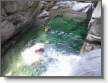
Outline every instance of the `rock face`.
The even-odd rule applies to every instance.
[[[9,39],[9,37],[13,35],[15,31],[15,27],[17,27],[10,22],[8,21],[3,21],[1,24],[1,35],[2,41],[5,40]]]
[[[52,18],[58,15],[62,16],[62,15],[66,17],[67,18],[73,18],[73,20],[75,16],[75,20],[81,21],[85,19],[88,14],[88,12],[91,8],[91,12],[90,10],[91,13],[93,9],[94,8],[93,3],[89,2],[88,3],[84,2],[72,1],[55,1],[49,2],[51,1],[47,2],[43,1],[44,8],[45,9],[43,10],[48,12],[45,14],[49,13],[49,18]],[[76,17],[79,18],[81,19],[76,19]],[[46,5],[47,3],[47,7]]]
[[[2,2],[2,6],[4,6],[4,8],[6,12],[6,13],[10,14],[20,11],[25,11],[31,7],[33,7],[36,2],[31,1],[27,0],[25,1],[4,1]]]
[[[101,68],[101,49],[96,49],[94,50],[84,54],[84,56],[81,56],[81,58],[74,68],[73,69],[73,74],[71,75],[76,76],[101,76],[102,75]]]
[[[56,3],[56,5],[51,9],[55,9],[62,8],[62,9],[69,8],[73,11],[81,12],[86,13],[90,10],[89,9],[93,8],[91,9],[95,8],[93,7],[93,3],[87,2],[89,3],[84,2],[86,3],[75,1],[60,1]]]
[[[44,16],[45,17],[53,17],[57,15],[61,15],[63,14],[64,16],[69,18],[72,17],[72,18],[76,17],[83,18],[80,20],[75,18],[75,20],[80,21],[84,20],[86,17],[87,11],[92,8],[93,8],[93,4],[91,2],[87,3],[86,2],[82,3],[84,2],[70,1],[35,1],[25,0],[23,1],[1,1],[1,11],[2,9],[1,16],[1,24],[8,21],[10,23],[14,26],[15,31],[13,31],[12,31],[13,29],[10,30],[13,32],[8,32],[9,33],[7,33],[9,37],[3,38],[2,39],[2,43],[3,42],[9,39],[10,37],[11,39],[12,33],[13,33],[13,36],[16,32],[16,30],[19,30],[19,27],[23,24],[30,20],[30,18],[36,19],[33,16],[33,14],[38,6],[38,5],[43,7],[42,8],[40,12],[39,11],[37,12],[41,14],[37,16],[39,16],[39,18],[38,22],[42,16],[42,20]],[[4,30],[2,30],[2,38],[3,37],[4,37],[5,32],[3,32]],[[61,12],[60,9],[63,9]],[[81,7],[78,6],[81,5]],[[3,29],[3,27],[1,28]],[[6,30],[8,31],[8,29]],[[22,28],[21,30],[23,30]],[[40,3],[42,4],[39,4]]]
[[[81,53],[87,52],[96,48],[100,48],[101,46],[101,41],[102,29],[101,16],[101,2],[98,2],[97,6],[93,12],[92,17],[90,21],[88,26],[89,30],[88,34],[86,38],[86,42],[85,40],[84,44],[81,49]]]
[[[20,31],[20,32],[24,30],[24,27],[21,28],[21,26],[28,22],[28,20],[29,22],[31,17],[32,19],[32,15],[36,8],[37,8],[37,3],[39,2],[35,2],[34,0],[34,2],[26,0],[27,1],[1,1],[1,11],[2,9],[1,14],[1,39],[2,43],[9,39],[10,38],[14,35],[19,31]],[[26,26],[25,28],[27,28]]]

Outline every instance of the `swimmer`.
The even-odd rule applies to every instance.
[[[49,30],[48,26],[45,26],[44,28],[44,32],[48,32]]]

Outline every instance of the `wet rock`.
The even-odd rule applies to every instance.
[[[73,70],[73,76],[101,76],[102,75],[101,68],[101,49],[96,49],[94,50],[84,54],[83,55],[79,61],[72,70]]]
[[[63,9],[59,9],[50,11],[49,15],[50,13],[49,18],[52,18],[56,16],[64,16],[65,18],[72,19],[75,21],[80,22],[85,20],[87,16],[85,13],[72,11],[70,8],[67,8]]]
[[[95,8],[93,7],[93,3],[88,2],[87,4],[87,2],[83,2],[73,1],[59,1],[61,2],[57,2],[55,6],[54,5],[53,9],[61,8],[66,9],[64,8],[69,8],[74,11],[86,13],[90,10],[89,9],[93,8],[91,9]]]
[[[99,1],[94,11],[93,10],[92,18],[100,18],[101,16],[101,1]]]
[[[87,11],[91,8],[93,8],[93,3],[89,3],[79,2],[74,2],[74,4],[72,8],[72,10],[76,11],[80,11],[86,13],[87,13]]]
[[[52,8],[52,10],[50,10],[50,16],[51,18],[57,16],[58,15],[63,16],[67,18],[74,19],[76,21],[80,22],[85,20],[88,15],[91,15],[91,13],[94,7],[93,4],[94,3],[88,2],[89,3],[85,2],[71,1],[60,1],[56,3]]]
[[[72,6],[73,3],[74,5],[74,1],[60,1],[59,3],[58,1],[56,5],[60,7],[61,8],[71,8]]]
[[[88,27],[89,29],[88,34],[86,38],[87,41],[84,42],[84,44],[81,49],[81,53],[87,52],[93,50],[97,48],[101,48],[101,43],[102,29],[101,16],[101,2],[98,2],[98,3],[94,11],[93,12],[92,17],[89,23]]]
[[[41,18],[49,16],[49,12],[45,10],[43,10],[38,16],[38,18]]]
[[[94,43],[94,40],[93,43],[88,42],[84,42],[84,43],[80,51],[81,54],[83,54],[92,50],[99,48],[100,48],[102,47],[98,44]]]
[[[59,8],[59,6],[54,6],[52,9],[54,10]]]
[[[71,11],[72,12],[67,12],[63,13],[63,16],[69,19],[72,19],[77,22],[81,22],[85,20],[87,16],[86,14],[81,12],[77,12]]]

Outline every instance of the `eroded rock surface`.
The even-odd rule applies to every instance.
[[[92,17],[89,23],[88,28],[89,28],[88,35],[87,34],[86,40],[83,45],[81,49],[81,53],[87,52],[91,50],[93,50],[97,48],[101,48],[101,44],[102,34],[102,27],[101,18],[102,20],[101,13],[101,2],[98,2],[98,3],[94,11],[93,12]]]
[[[1,25],[1,36],[2,40],[1,38],[2,42],[4,40],[10,39],[8,38],[13,35],[15,31],[15,27],[17,27],[10,22],[6,20],[2,22]]]
[[[22,27],[22,30],[20,27],[25,23],[31,19],[29,18],[31,18],[34,11],[37,7],[37,3],[39,2],[28,1],[28,0],[26,1],[2,1],[1,4],[1,11],[2,9],[1,14],[1,35],[2,43],[7,40],[13,36],[19,31],[20,31],[20,32],[24,30],[24,28],[28,28],[26,27]]]

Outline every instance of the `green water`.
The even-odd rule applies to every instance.
[[[71,19],[67,19],[62,17],[54,17],[56,18],[49,20],[51,21],[46,22],[46,25],[42,24],[35,27],[31,30],[27,32],[19,39],[15,45],[10,48],[2,58],[2,74],[5,75],[11,73],[11,75],[16,76],[38,76],[45,71],[46,71],[47,67],[48,64],[53,60],[49,58],[48,61],[41,60],[34,64],[30,66],[27,66],[24,62],[21,56],[21,50],[22,52],[25,48],[30,47],[36,43],[36,42],[40,42],[45,44],[46,48],[44,49],[47,49],[47,47],[51,46],[56,50],[59,52],[61,52],[68,55],[68,54],[72,53],[77,54],[79,54],[80,50],[81,47],[83,43],[86,36],[87,30],[87,22],[83,23],[75,22],[75,21]],[[49,31],[48,32],[44,32],[44,26],[47,25],[49,29]]]

